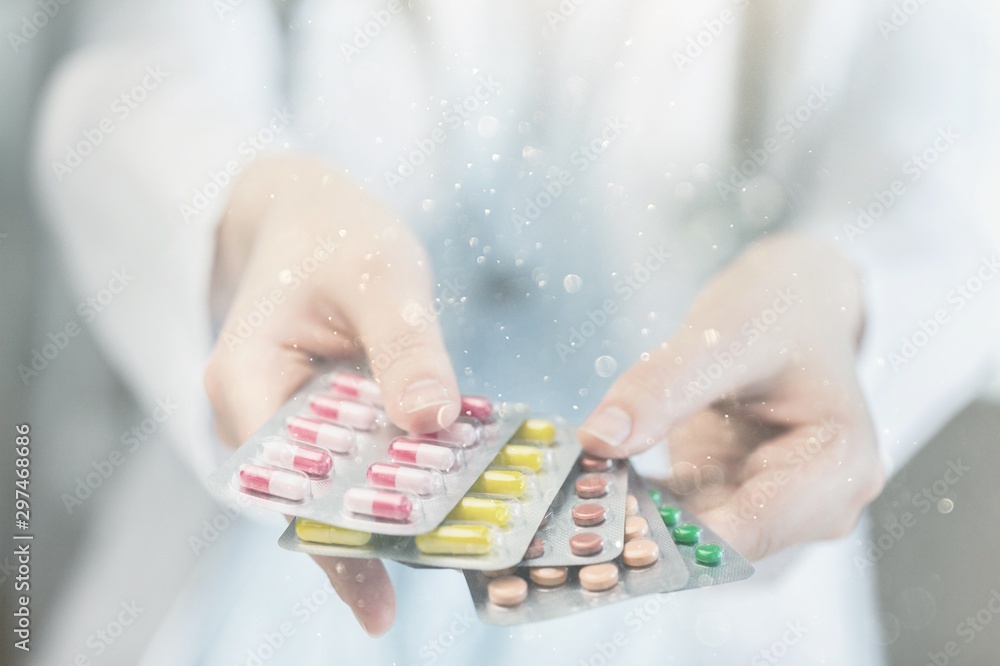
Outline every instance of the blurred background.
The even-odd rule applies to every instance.
[[[25,386],[16,368],[75,316],[76,307],[45,230],[36,218],[26,166],[38,95],[73,18],[72,3],[63,6],[47,27],[17,49],[5,43],[0,61],[0,204],[0,310],[4,330],[0,347],[0,471],[3,543],[11,544],[14,423],[32,424],[32,521],[37,537],[32,565],[33,641],[45,641],[46,626],[56,622],[79,622],[81,641],[101,623],[90,622],[86,587],[66,593],[61,586],[78,562],[101,556],[100,546],[107,535],[87,529],[90,517],[103,508],[99,494],[68,513],[62,494],[118,444],[121,435],[150,415],[133,403],[103,359],[85,327],[36,380]],[[873,510],[872,541],[881,591],[882,635],[893,665],[927,664],[950,641],[960,641],[961,653],[947,658],[950,664],[997,664],[1000,653],[1000,622],[983,622],[992,595],[1000,599],[1000,537],[995,517],[1000,514],[1000,485],[995,481],[1000,464],[1000,383],[952,421],[920,454],[893,478]],[[157,558],[192,562],[197,557],[187,545],[187,536],[218,511],[195,478],[153,444],[139,448],[125,471],[111,475],[103,483],[136,485],[135,493],[167,492],[178,505],[174,524],[147,525],[126,506],[110,507],[135,533],[135,542],[173,531],[181,538],[156,540],[165,545],[132,572],[122,571],[120,583],[125,591],[130,576],[155,575]],[[171,610],[153,598],[144,604],[141,619],[114,646],[123,652],[153,640],[157,621]],[[38,10],[34,0],[9,0],[0,7],[0,34],[18,31],[23,17]],[[0,597],[9,608],[12,590],[9,544],[0,549]],[[9,632],[9,609],[5,609],[0,664],[20,663]],[[897,520],[909,509],[917,522],[900,531]],[[966,620],[978,614],[977,630]],[[169,570],[179,576],[184,568],[174,565]],[[75,424],[86,421],[88,430],[79,430]],[[157,475],[142,473],[157,468]]]

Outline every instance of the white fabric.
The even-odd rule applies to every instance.
[[[36,169],[39,192],[76,285],[87,294],[124,267],[135,279],[92,324],[104,350],[143,404],[163,395],[200,396],[200,375],[211,341],[207,302],[214,222],[225,203],[224,187],[189,221],[182,211],[232,159],[246,166],[240,142],[266,128],[281,130],[265,148],[325,155],[400,211],[424,236],[440,276],[462,286],[464,302],[447,307],[441,318],[465,388],[516,397],[580,420],[610,383],[605,367],[623,368],[672,330],[703,279],[763,230],[800,225],[836,242],[866,276],[868,319],[860,372],[888,459],[900,464],[975,392],[985,375],[996,327],[998,281],[992,282],[897,373],[887,356],[937,308],[952,308],[946,294],[994,250],[978,207],[995,98],[977,97],[993,83],[980,27],[991,19],[979,3],[924,4],[898,30],[882,36],[878,22],[892,19],[892,3],[711,2],[424,2],[386,19],[387,3],[306,1],[277,10],[265,1],[130,3],[107,0],[86,6],[77,48],[56,72],[41,116]],[[809,546],[768,564],[748,583],[682,595],[629,643],[627,663],[738,663],[753,660],[800,619],[810,627],[783,662],[880,664],[870,583],[850,561],[852,540]],[[345,655],[346,663],[531,663],[539,652],[575,664],[622,622],[627,606],[507,631],[474,624],[452,650],[432,660],[419,651],[470,606],[456,574],[392,568],[400,596],[398,626],[380,642],[364,638],[341,603],[330,603],[270,663],[328,663],[330,654]],[[276,549],[274,531],[251,526],[220,540],[232,557],[203,558],[198,582],[181,594],[146,663],[246,663],[245,651],[285,619],[294,601],[321,582],[309,562]],[[952,126],[962,137],[873,226],[851,242],[844,227],[902,172],[906,159],[932,145],[937,129]],[[113,100],[132,89],[157,64],[169,73],[72,172],[59,179],[52,166],[106,117]],[[182,456],[204,476],[214,465],[206,405],[199,401],[166,424]],[[609,297],[623,310],[574,352],[560,355],[560,346]],[[535,219],[521,225],[547,181],[568,170],[573,182]],[[625,291],[622,281],[660,247],[671,259],[638,290]],[[718,186],[764,146],[777,147],[736,194]],[[178,662],[163,657],[189,626],[212,627]],[[397,167],[431,138],[435,150],[408,174]],[[591,162],[575,151],[603,133],[607,151]],[[367,29],[374,35],[356,54],[343,47]],[[809,118],[798,128],[784,119],[805,104]],[[655,452],[640,461],[645,472],[659,472]],[[581,289],[563,287],[569,275],[580,277]],[[468,122],[452,120],[467,100]]]

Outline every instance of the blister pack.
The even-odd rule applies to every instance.
[[[380,406],[380,389],[374,381],[357,373],[353,367],[340,366],[315,378],[288,402],[208,478],[209,488],[223,499],[308,518],[347,529],[385,534],[408,535],[424,533],[439,525],[478,479],[529,414],[526,405],[503,403],[495,406],[482,397],[462,397],[462,416],[449,430],[428,434],[407,434],[390,425]]]
[[[668,592],[684,588],[689,578],[689,571],[638,475],[627,464],[629,488],[635,498],[631,504],[636,516],[645,521],[645,527],[627,541],[621,554],[611,561],[583,566],[559,567],[522,566],[512,571],[488,572],[465,571],[465,576],[480,619],[494,625],[511,625],[546,620],[622,601],[647,594]]]
[[[530,567],[583,565],[608,561],[620,555],[624,544],[624,530],[626,518],[626,500],[628,493],[628,472],[626,462],[581,454],[556,497],[545,520],[531,542],[521,564]]]
[[[682,589],[692,589],[734,582],[748,578],[754,573],[754,568],[742,555],[694,516],[685,516],[676,497],[663,485],[650,483],[648,497],[671,532],[681,557],[690,574],[688,581]]]
[[[553,500],[580,454],[579,445],[571,429],[562,421],[529,417],[472,485],[468,494],[461,498],[441,524],[421,534],[410,536],[372,535],[344,530],[300,518],[279,538],[279,545],[290,550],[319,555],[359,558],[384,558],[421,566],[469,569],[497,569],[511,566],[520,561]]]

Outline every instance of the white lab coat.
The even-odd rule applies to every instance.
[[[867,319],[859,371],[890,473],[970,398],[989,375],[1000,281],[989,282],[972,298],[955,296],[955,286],[993,270],[995,244],[980,213],[990,175],[982,160],[996,103],[983,25],[993,18],[980,3],[927,4],[900,15],[891,3],[541,1],[420,3],[306,1],[277,8],[264,0],[132,3],[104,0],[82,7],[76,46],[54,75],[41,115],[35,167],[39,193],[71,275],[84,293],[123,265],[135,280],[91,326],[109,359],[142,405],[169,394],[188,398],[164,426],[178,453],[203,477],[218,461],[199,378],[213,338],[207,303],[214,225],[225,205],[228,181],[257,154],[302,152],[327,157],[399,211],[424,236],[441,282],[442,321],[463,389],[519,399],[580,421],[621,369],[674,329],[701,281],[761,232],[791,226],[811,229],[854,259],[865,278]],[[268,663],[506,664],[545,658],[555,663],[773,663],[880,664],[881,649],[870,567],[858,565],[865,532],[839,542],[804,546],[764,562],[750,582],[617,606],[537,625],[498,630],[475,621],[459,574],[391,567],[400,603],[396,628],[378,641],[365,637],[310,563],[273,545],[280,528],[242,523],[211,544],[184,588],[155,593],[176,598],[141,663],[248,663],[249,650]],[[664,472],[664,455],[654,451],[637,461],[646,473]],[[78,645],[54,643],[52,659],[70,659]],[[610,299],[619,309],[605,320],[595,313]],[[144,512],[170,512],[170,503],[149,501]],[[938,310],[947,316],[931,335],[925,327]]]

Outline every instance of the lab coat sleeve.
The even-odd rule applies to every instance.
[[[994,376],[1000,316],[1000,265],[988,189],[995,181],[997,55],[988,26],[996,27],[996,10],[976,0],[962,0],[953,4],[909,3],[917,12],[900,14],[900,3],[882,2],[858,4],[851,50],[839,72],[829,66],[828,57],[845,39],[829,31],[831,8],[811,12],[811,35],[785,73],[800,82],[799,91],[825,89],[826,100],[785,126],[796,149],[779,156],[786,182],[799,182],[804,193],[791,218],[828,240],[853,261],[863,279],[866,314],[858,370],[890,472],[899,468]],[[794,115],[806,98],[788,96],[777,108]]]
[[[209,472],[217,456],[210,441],[210,415],[202,386],[203,369],[212,340],[209,294],[216,224],[227,203],[229,188],[251,160],[268,151],[281,151],[294,129],[279,94],[282,62],[281,31],[274,7],[262,0],[240,2],[95,0],[79,6],[72,46],[52,74],[40,108],[34,153],[34,180],[39,201],[78,303],[73,322],[94,336],[143,409],[181,447],[183,455],[202,474]]]

